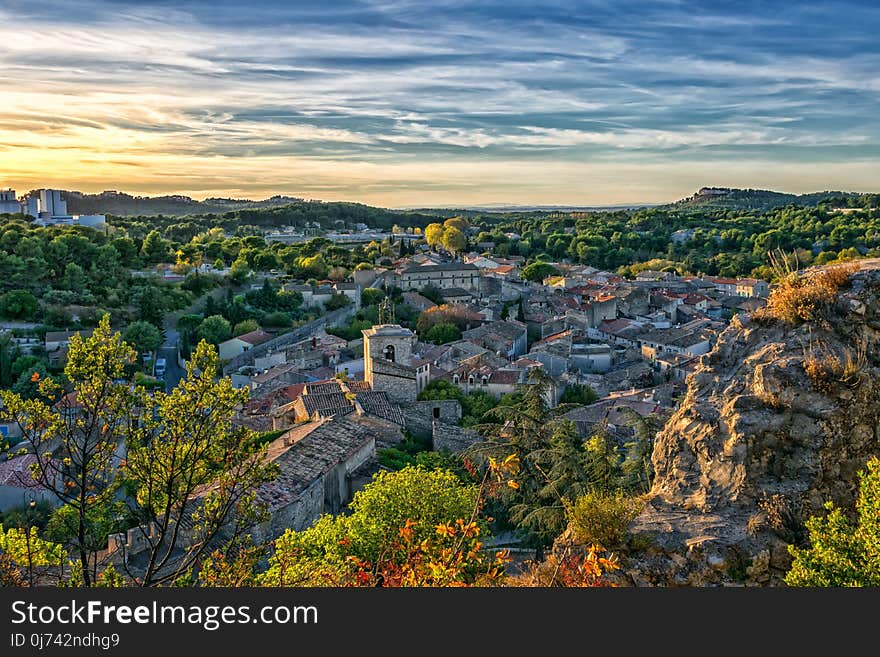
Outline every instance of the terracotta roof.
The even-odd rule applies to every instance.
[[[521,370],[497,370],[492,373],[488,381],[493,384],[510,385],[514,385],[520,383],[523,371]]]
[[[234,338],[252,345],[257,345],[262,344],[274,338],[273,336],[259,329],[236,337]]]
[[[31,474],[30,466],[38,462],[37,456],[33,454],[26,454],[24,455],[11,458],[4,461],[0,461],[0,486],[4,486],[35,490],[48,490],[34,480]]]

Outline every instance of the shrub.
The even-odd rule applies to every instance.
[[[865,344],[860,344],[855,351],[845,349],[842,358],[835,353],[828,351],[818,354],[811,349],[805,356],[802,364],[805,372],[810,379],[814,389],[821,392],[830,392],[834,387],[835,383],[840,383],[854,388],[861,380],[861,374],[867,362],[866,349]]]
[[[851,274],[858,270],[858,265],[845,265],[810,271],[802,275],[791,273],[784,276],[771,294],[765,307],[754,312],[753,317],[758,320],[778,320],[796,326],[809,321],[821,321],[827,318],[836,303],[838,292],[848,281]]]
[[[263,316],[262,321],[263,325],[267,327],[289,327],[292,323],[292,318],[288,313],[280,312],[272,312]]]
[[[597,544],[606,549],[615,549],[625,545],[628,534],[628,526],[642,510],[643,503],[640,499],[619,491],[611,493],[592,491],[578,498],[568,509],[568,519],[575,539],[580,543],[587,545]]]

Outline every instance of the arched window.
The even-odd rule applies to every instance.
[[[488,378],[485,376],[483,376],[481,382],[483,386],[486,386],[488,383]]]
[[[455,374],[453,377],[453,383],[457,385],[460,381],[460,379],[459,375]]]
[[[395,349],[393,345],[387,345],[384,350],[384,358],[394,363],[395,359]]]
[[[468,384],[470,385],[474,385],[474,379],[473,375],[472,375],[468,377]]]

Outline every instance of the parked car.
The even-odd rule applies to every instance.
[[[155,366],[155,375],[158,379],[164,377],[166,369],[166,359],[162,358],[157,358]]]

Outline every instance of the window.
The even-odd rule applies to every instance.
[[[434,408],[433,406],[433,418],[438,419],[440,418],[440,408],[439,406],[435,406]]]
[[[488,384],[488,378],[485,376],[483,376],[482,379],[481,384],[482,382],[482,386],[487,386]]]
[[[395,349],[393,345],[389,345],[385,347],[383,354],[385,359],[395,363]]]
[[[474,385],[474,378],[472,375],[468,377],[468,384],[470,385]]]
[[[453,383],[457,385],[460,381],[460,377],[457,374],[453,376]]]

